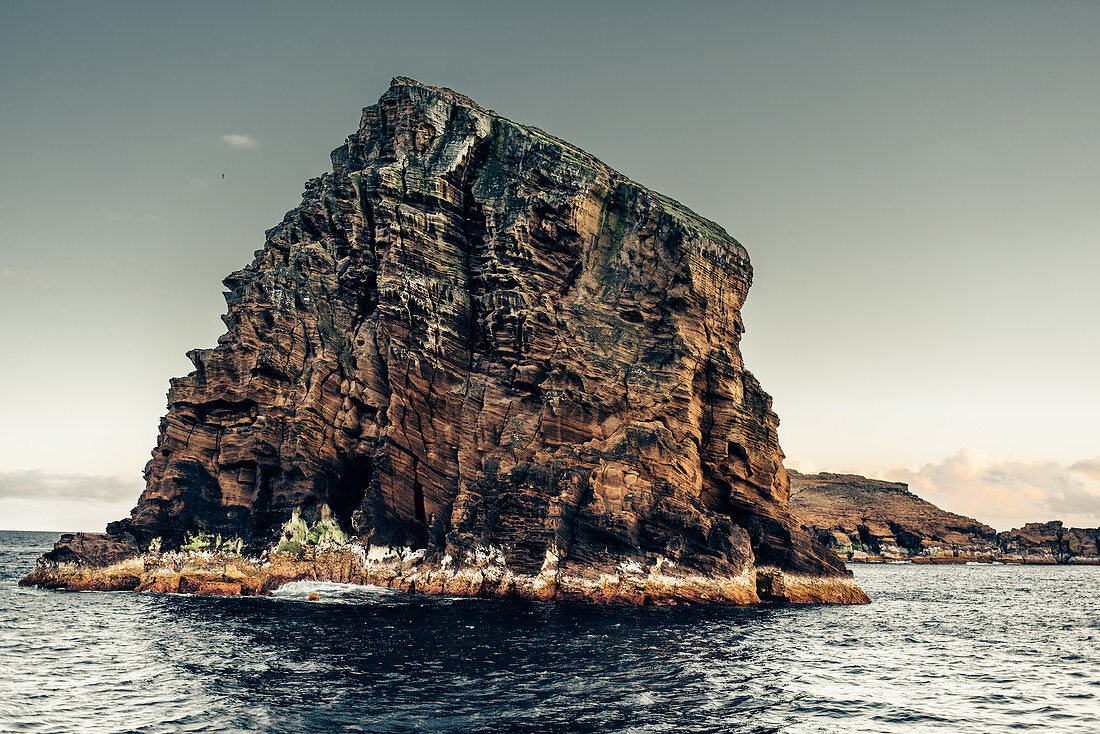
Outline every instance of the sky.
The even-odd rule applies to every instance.
[[[0,527],[92,531],[128,513],[138,494],[171,377],[189,373],[188,348],[212,346],[224,329],[221,278],[248,262],[269,228],[298,203],[304,181],[328,169],[328,157],[397,74],[458,90],[513,120],[539,126],[586,149],[621,172],[715,220],[748,248],[756,274],[744,312],[744,360],[773,398],[788,465],[802,470],[849,471],[905,481],[921,496],[1004,529],[1033,520],[1100,526],[1100,174],[1100,96],[1094,78],[1100,63],[1100,4],[1089,2],[709,2],[97,3],[41,1],[0,3]]]

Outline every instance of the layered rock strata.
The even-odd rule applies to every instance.
[[[1100,528],[1066,528],[1061,521],[1051,521],[1044,523],[1027,523],[1023,527],[999,533],[995,541],[1004,559],[1030,563],[1060,563],[1100,565]]]
[[[537,128],[516,124],[453,92],[397,77],[376,105],[365,108],[359,129],[332,153],[333,171],[306,183],[302,203],[272,229],[251,264],[226,278],[227,330],[216,348],[189,352],[196,371],[173,381],[157,446],[145,471],[147,486],[130,518],[108,527],[109,534],[173,549],[195,532],[241,539],[253,553],[273,544],[294,510],[310,524],[327,508],[364,551],[356,579],[371,581],[371,563],[384,557],[390,585],[451,593],[449,578],[487,595],[752,603],[764,597],[801,601],[866,602],[838,557],[800,527],[788,510],[789,489],[770,399],[741,361],[741,309],[753,276],[747,254],[722,228]]]
[[[858,475],[825,473],[805,475],[790,469],[791,493],[791,508],[805,527],[811,529],[822,541],[850,560],[873,558],[898,559],[916,556],[954,556],[960,552],[966,555],[982,554],[992,549],[991,540],[997,533],[993,528],[970,518],[945,511],[910,492],[906,484],[869,479]]]
[[[858,475],[825,473],[804,475],[792,470],[790,506],[805,529],[849,561],[913,560],[917,562],[945,563],[974,561],[983,562],[1100,564],[1100,529],[1064,528],[1060,521],[1027,524],[1022,528],[998,533],[995,529],[972,518],[945,511],[910,492],[906,484],[869,479]]]

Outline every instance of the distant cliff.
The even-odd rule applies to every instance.
[[[397,77],[376,105],[364,109],[359,129],[332,153],[332,172],[307,182],[302,202],[272,229],[250,265],[226,277],[227,331],[215,348],[191,351],[194,372],[173,381],[143,493],[130,518],[109,526],[110,539],[71,538],[42,560],[46,582],[62,585],[50,565],[119,554],[243,546],[244,552],[298,554],[338,540],[360,549],[324,573],[407,589],[448,593],[628,601],[756,602],[763,598],[811,602],[865,602],[841,560],[792,518],[772,401],[741,361],[741,309],[753,277],[746,249],[716,224],[617,173],[591,155],[537,128],[514,123],[452,91]]]
[[[905,484],[870,479],[856,475],[820,473],[808,476],[789,469],[791,485],[791,508],[806,529],[843,557],[853,561],[910,559],[920,562],[998,561],[1002,562],[1100,564],[1100,528],[1065,528],[1061,522],[1030,523],[1021,528],[1000,533],[977,520],[945,511],[910,492]]]

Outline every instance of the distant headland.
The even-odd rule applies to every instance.
[[[1067,528],[1059,521],[1026,523],[1023,527],[999,533],[991,527],[971,518],[945,511],[910,492],[906,484],[869,479],[858,475],[822,473],[809,475],[790,470],[791,490],[791,508],[806,529],[848,561],[871,562],[910,560],[917,563],[999,562],[1003,563],[1100,565],[1100,528]]]

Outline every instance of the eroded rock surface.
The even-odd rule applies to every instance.
[[[1066,528],[1060,520],[1041,523],[1027,523],[1023,527],[1000,533],[997,537],[998,546],[1006,556],[1025,559],[1031,562],[1066,563],[1100,565],[1100,528]]]
[[[842,555],[857,560],[868,556],[899,560],[913,556],[954,556],[959,550],[968,555],[995,549],[995,529],[971,518],[945,511],[910,492],[906,484],[871,479],[857,475],[825,473],[806,475],[790,470],[791,509],[821,540]]]
[[[910,492],[906,484],[871,479],[857,475],[822,473],[808,476],[790,470],[791,492],[790,507],[807,530],[843,557],[853,561],[912,560],[923,562],[987,562],[1100,564],[1100,529],[1064,528],[1062,522],[1029,523],[1022,528],[1001,532],[972,518],[945,511]]]
[[[93,566],[109,566],[137,555],[141,551],[132,536],[125,534],[115,536],[93,533],[77,533],[73,534],[63,534],[52,550],[44,555],[43,559],[51,563],[58,564],[64,563]]]
[[[398,77],[376,105],[365,109],[359,129],[332,153],[333,171],[306,183],[302,203],[272,229],[251,264],[225,278],[228,329],[216,348],[191,351],[195,372],[173,381],[158,443],[146,470],[147,486],[130,518],[108,530],[177,547],[188,532],[239,536],[254,550],[271,544],[295,508],[311,523],[325,506],[364,547],[413,549],[422,573],[449,576],[480,570],[479,593],[591,597],[597,587],[606,598],[752,602],[765,595],[797,601],[866,601],[837,556],[801,528],[788,511],[789,489],[770,399],[741,362],[741,309],[753,276],[746,249],[714,223],[620,175],[590,155],[536,128],[513,123],[454,92]],[[419,586],[446,590],[426,577]]]

